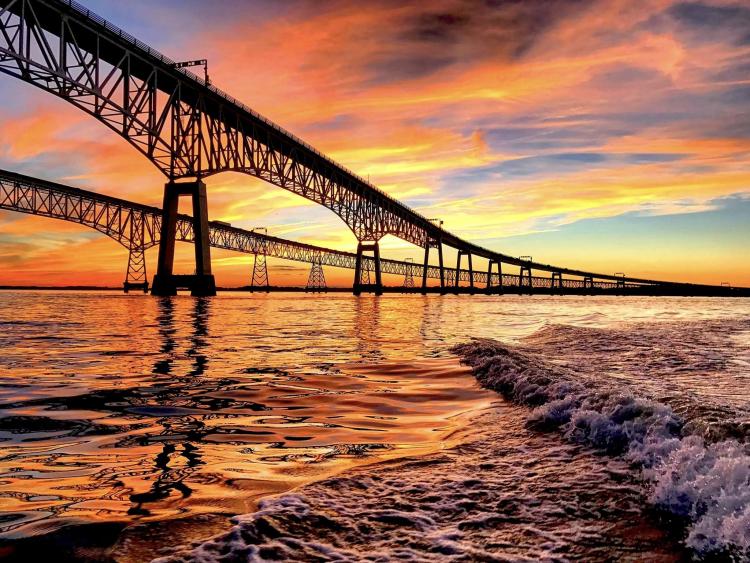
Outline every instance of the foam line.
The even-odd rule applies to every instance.
[[[470,366],[481,385],[495,390],[511,401],[532,407],[527,421],[531,427],[547,430],[557,429],[569,440],[590,445],[611,455],[622,456],[636,467],[649,484],[649,501],[656,507],[689,520],[685,543],[699,554],[722,553],[738,560],[750,558],[750,455],[747,444],[730,439],[707,444],[701,436],[687,432],[685,422],[673,412],[670,406],[638,395],[631,390],[607,386],[606,382],[591,378],[577,379],[576,374],[518,350],[491,340],[478,340],[452,348]]]

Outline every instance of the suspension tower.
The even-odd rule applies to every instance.
[[[404,260],[408,263],[406,267],[405,277],[403,287],[406,288],[414,288],[413,262],[414,262],[413,258],[407,258]]]
[[[252,275],[250,289],[252,291],[259,290],[269,292],[269,279],[267,267],[267,244],[264,239],[260,244],[258,251],[254,253]],[[252,229],[252,232],[257,232],[261,230],[267,235],[267,228],[263,227]]]
[[[318,253],[312,263],[306,287],[306,291],[319,292],[325,290],[327,287],[322,265],[322,258]]]

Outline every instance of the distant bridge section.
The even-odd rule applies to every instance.
[[[145,250],[159,244],[162,216],[161,209],[8,171],[0,170],[0,209],[64,220],[85,225],[108,236],[129,250],[129,260],[125,283],[126,287],[147,287],[144,255]],[[356,264],[356,254],[293,241],[231,226],[221,221],[209,222],[209,239],[212,247],[250,254],[258,254],[300,262],[343,268],[354,269]],[[411,262],[383,259],[383,273],[406,276],[409,271],[413,276],[418,267]],[[177,240],[194,243],[193,217],[179,214],[177,225]],[[440,279],[439,267],[428,267],[428,278]],[[481,284],[486,283],[486,274],[474,271],[474,282]],[[460,270],[459,281],[469,282],[469,270]],[[374,259],[365,258],[365,267],[371,272],[374,268]],[[499,284],[499,279],[495,276],[495,285]]]
[[[148,206],[7,171],[0,170],[0,209],[58,219],[85,225],[110,237],[130,251],[124,287],[147,289],[145,250],[159,244],[163,211],[156,207]],[[235,227],[219,221],[209,222],[209,239],[212,247],[250,254],[267,256],[300,262],[355,270],[357,266],[357,254],[298,242]],[[488,284],[488,273],[470,270],[445,268],[443,274],[455,290],[456,279],[479,291],[492,293],[541,291],[584,293],[588,291],[625,291],[639,289],[659,293],[660,287],[643,284],[624,283],[592,278],[558,280],[547,276],[531,276],[530,282],[522,275],[493,273]],[[381,265],[383,273],[402,276],[405,280],[422,274],[423,266],[407,261],[383,259]],[[194,242],[194,217],[179,214],[177,224],[177,241]],[[441,275],[440,267],[430,265],[426,271],[427,278],[439,280]],[[362,267],[371,273],[375,268],[374,258],[365,257]],[[694,286],[684,289],[691,293],[707,292],[713,286]],[[721,288],[720,294],[732,294],[740,290]]]

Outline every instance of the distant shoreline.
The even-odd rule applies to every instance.
[[[32,286],[0,285],[0,290],[93,290],[97,291],[118,290],[122,291],[122,287],[92,286]]]

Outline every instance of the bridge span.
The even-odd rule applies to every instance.
[[[161,209],[7,171],[0,170],[0,209],[78,223],[107,235],[128,250],[128,262],[124,286],[125,290],[136,289],[148,290],[145,255],[146,250],[159,244],[163,214]],[[460,282],[470,285],[464,289],[492,293],[528,292],[583,293],[605,292],[636,293],[661,293],[711,294],[711,286],[695,286],[667,289],[646,284],[621,283],[598,279],[594,274],[590,284],[583,279],[563,278],[561,286],[550,276],[531,276],[531,287],[526,286],[520,274],[492,274],[489,284],[487,272],[458,268],[444,268],[442,276],[450,282],[444,290],[456,290]],[[309,264],[313,267],[326,266],[355,270],[357,266],[357,254],[303,243],[235,227],[219,221],[209,221],[209,240],[212,247],[254,255],[256,265],[259,258],[275,257]],[[380,259],[382,273],[401,276],[407,289],[409,280],[422,274],[422,266],[407,260]],[[178,214],[176,228],[177,240],[194,244],[194,217]],[[375,260],[366,256],[362,261],[362,268],[369,275],[375,270]],[[428,266],[425,277],[440,280],[440,266]],[[737,294],[737,289],[721,288],[720,295]]]
[[[474,258],[487,260],[485,279],[505,281],[507,266],[518,268],[517,283],[530,289],[537,283],[531,272],[546,273],[553,287],[563,288],[571,276],[588,288],[597,281],[616,284],[685,289],[687,284],[603,274],[544,264],[500,253],[463,240],[387,194],[305,142],[159,52],[72,0],[0,0],[0,71],[35,86],[74,105],[125,139],[165,175],[164,202],[158,236],[159,258],[152,292],[167,295],[176,293],[178,283],[187,283],[195,295],[215,293],[210,257],[211,236],[217,236],[216,224],[208,224],[206,178],[223,171],[237,171],[254,176],[329,208],[349,226],[358,241],[354,262],[354,292],[368,291],[381,292],[385,261],[380,258],[379,240],[390,234],[424,249],[424,260],[421,268],[423,289],[431,272],[437,271],[442,289],[452,284],[442,256],[445,245],[457,251],[456,271],[462,271],[461,260],[467,258],[470,282],[482,276],[474,271]],[[173,274],[174,244],[182,235],[185,219],[176,213],[180,196],[192,197],[194,217],[192,235],[195,246],[196,275],[177,277]],[[437,251],[438,269],[429,266],[431,250]],[[366,275],[372,263],[374,282]]]

